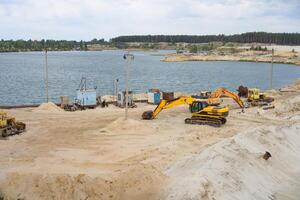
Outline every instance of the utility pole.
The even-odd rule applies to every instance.
[[[118,99],[118,85],[119,79],[115,79],[115,90],[116,102]]]
[[[129,88],[130,68],[131,61],[134,59],[134,55],[129,53],[128,51],[126,54],[125,53],[123,57],[126,61],[127,59],[126,72],[126,87],[125,102],[126,106],[125,104],[125,120],[127,120],[128,116],[128,96],[129,96],[128,94]]]
[[[45,49],[45,88],[46,96],[46,100],[47,104],[49,102],[48,89],[48,62],[47,53],[47,49]]]
[[[270,91],[273,87],[273,66],[274,52],[274,48],[272,48],[272,54],[271,63],[270,78]]]

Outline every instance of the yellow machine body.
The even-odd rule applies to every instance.
[[[157,116],[162,110],[170,108],[181,105],[186,104],[190,105],[190,110],[192,114],[192,117],[190,118],[185,119],[185,123],[190,124],[205,124],[219,127],[222,124],[226,123],[226,118],[228,115],[229,111],[228,107],[214,106],[209,105],[206,101],[199,101],[198,99],[188,96],[184,96],[171,100],[161,100],[160,104],[156,107],[154,111],[145,111],[142,116],[143,119],[147,119],[148,120],[156,118]]]
[[[13,135],[18,134],[25,131],[26,127],[26,126],[24,123],[17,121],[16,120],[14,117],[8,117],[6,112],[0,111],[0,137],[5,137]]]

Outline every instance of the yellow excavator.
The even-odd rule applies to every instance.
[[[160,104],[156,107],[154,111],[146,111],[142,114],[142,118],[146,120],[154,119],[163,109],[166,109],[181,105],[186,104],[190,105],[190,110],[193,117],[185,119],[185,124],[192,124],[209,125],[213,126],[220,127],[221,125],[226,123],[226,118],[229,112],[229,108],[225,107],[215,106],[220,104],[220,96],[226,96],[231,98],[244,110],[244,104],[238,95],[224,88],[219,88],[210,94],[208,99],[204,99],[200,100],[196,98],[189,96],[184,96],[171,100],[161,100]]]
[[[236,90],[240,93],[238,95],[242,97],[246,97],[248,102],[253,106],[258,106],[270,103],[274,101],[274,98],[268,96],[264,93],[259,90],[261,89],[254,88],[250,88],[242,86],[239,86],[238,90]]]
[[[226,118],[228,115],[229,111],[228,107],[213,106],[209,105],[206,101],[199,101],[199,99],[194,98],[190,96],[184,96],[171,100],[161,100],[159,105],[156,107],[154,111],[146,111],[142,114],[142,118],[146,120],[150,120],[155,118],[162,110],[170,108],[181,105],[186,104],[190,105],[190,110],[192,114],[192,117],[190,118],[185,119],[185,123],[188,124],[211,125],[211,126],[220,127],[221,125],[226,123]]]
[[[25,131],[26,127],[25,123],[17,121],[16,120],[14,117],[8,117],[6,112],[0,111],[0,138],[2,137],[6,137],[17,134],[21,133]]]

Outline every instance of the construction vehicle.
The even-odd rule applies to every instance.
[[[242,86],[241,85],[238,89],[239,95],[240,96],[246,97],[248,102],[253,106],[256,106],[268,104],[274,101],[274,98],[270,97],[269,97],[264,93],[260,92],[260,90],[256,88],[249,88]]]
[[[226,96],[231,98],[243,109],[245,107],[243,102],[240,97],[236,94],[230,91],[225,88],[219,88],[217,89],[213,92],[211,94],[207,100],[208,104],[212,105],[215,104],[217,103],[215,102],[221,101],[218,99],[222,96]]]
[[[190,112],[192,113],[192,117],[190,118],[185,119],[185,123],[188,124],[211,125],[211,126],[220,127],[221,125],[226,123],[226,118],[228,115],[229,111],[228,107],[213,106],[209,105],[206,101],[199,101],[199,99],[194,98],[190,96],[184,96],[171,100],[161,100],[160,104],[156,107],[154,111],[146,111],[142,114],[142,118],[145,120],[150,120],[156,118],[157,116],[162,110],[170,108],[181,105],[186,104],[190,105]]]
[[[19,134],[25,131],[26,127],[25,123],[17,121],[16,121],[14,117],[8,117],[6,112],[0,111],[0,137],[7,137],[12,135]]]

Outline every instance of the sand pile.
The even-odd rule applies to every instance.
[[[43,103],[38,107],[34,110],[37,111],[51,111],[49,112],[63,111],[63,109],[62,109],[55,104],[51,102],[47,102],[49,103]]]
[[[297,80],[293,83],[290,85],[284,87],[279,90],[282,91],[299,91],[300,89],[300,79]]]
[[[106,126],[104,129],[110,132],[111,131],[135,131],[135,133],[143,133],[143,130],[150,128],[146,123],[143,123],[146,121],[139,121],[134,119],[130,119],[130,118],[126,120],[122,117],[119,118]]]
[[[300,111],[300,96],[298,95],[279,101],[275,101],[274,103],[275,109],[275,113],[278,117],[279,116],[286,114],[292,114],[296,113]]]
[[[60,174],[21,173],[12,173],[8,176],[5,188],[2,192],[6,193],[5,198],[12,199],[30,199],[34,200],[45,199],[72,199],[76,200],[83,199],[131,199],[153,199],[157,197],[162,185],[165,181],[166,177],[159,171],[151,165],[146,165],[140,164],[133,167],[130,167],[116,175],[109,176],[105,178],[101,177],[101,174],[66,174],[68,173]]]
[[[231,138],[226,139],[196,154],[176,163],[166,172],[172,179],[168,189],[163,199],[220,199],[224,200],[241,199],[284,199],[295,200],[299,199],[300,193],[300,149],[299,145],[300,137],[299,133],[300,127],[300,123],[290,126],[278,128],[274,127],[264,127],[241,133]],[[267,161],[262,158],[265,151],[271,152],[272,157]]]

